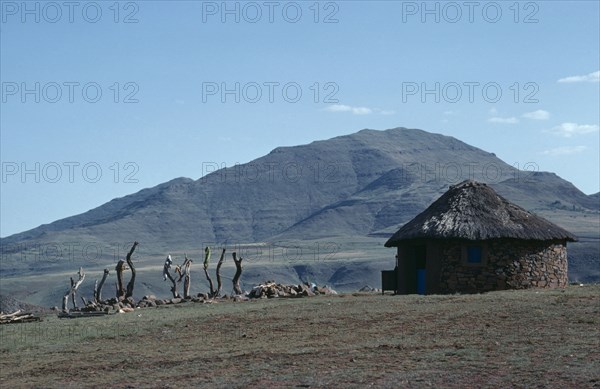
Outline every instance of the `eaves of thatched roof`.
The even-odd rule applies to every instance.
[[[486,184],[473,181],[466,181],[453,186],[429,207],[406,224],[385,243],[386,247],[398,246],[402,241],[416,239],[452,239],[481,240],[507,238],[527,240],[556,240],[577,241],[576,237],[569,232],[545,219],[527,211],[502,197]]]

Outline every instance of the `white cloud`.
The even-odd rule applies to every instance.
[[[557,156],[575,154],[580,153],[587,149],[587,147],[585,146],[562,146],[564,147],[559,147],[543,151],[541,154],[551,156]]]
[[[353,114],[358,115],[365,115],[370,114],[373,112],[372,109],[365,107],[351,107],[351,110]]]
[[[339,112],[349,112],[355,115],[366,115],[374,113],[384,115],[392,115],[396,113],[395,111],[391,110],[382,110],[378,108],[358,107],[340,104],[336,104],[328,106],[323,110],[336,113]]]
[[[519,120],[515,117],[509,117],[505,118],[499,117],[493,117],[488,119],[488,122],[494,123],[507,124],[515,124],[519,122]]]
[[[335,105],[331,105],[325,108],[326,111],[333,112],[347,112],[352,110],[352,107],[345,105],[337,104],[333,104]]]
[[[600,80],[600,70],[595,72],[594,72],[584,75],[569,76],[558,80],[559,83],[565,83],[588,82],[599,82]]]
[[[457,113],[458,112],[451,110],[447,110],[449,111],[444,111],[443,114],[446,115],[456,115]]]
[[[600,127],[597,125],[592,125],[572,123],[563,123],[560,125],[544,131],[550,133],[567,138],[574,137],[572,136],[587,134],[597,132],[600,130]]]
[[[488,122],[492,123],[507,124],[515,124],[519,122],[518,118],[514,117],[501,117],[497,115],[499,115],[499,111],[494,107],[489,110],[489,114],[493,117],[488,118]]]
[[[335,104],[329,106],[325,108],[326,111],[331,112],[350,112],[353,114],[358,115],[362,115],[371,114],[372,112],[373,111],[369,108],[365,107],[354,107],[346,105],[340,104]]]
[[[528,112],[523,114],[522,117],[529,119],[536,120],[548,120],[550,116],[550,112],[543,110],[535,110],[537,111]]]

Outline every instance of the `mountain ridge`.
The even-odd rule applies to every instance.
[[[415,129],[397,128],[383,131],[369,130],[297,146],[277,147],[267,154],[247,163],[217,170],[196,180],[182,177],[113,200],[80,214],[0,239],[2,254],[0,266],[3,276],[0,292],[34,304],[56,304],[64,292],[64,281],[79,265],[96,274],[124,258],[135,239],[141,243],[135,254],[144,281],[136,293],[170,293],[162,280],[160,272],[165,254],[201,256],[205,246],[226,247],[228,251],[244,251],[246,266],[243,283],[248,286],[271,279],[291,283],[312,279],[327,283],[341,291],[379,283],[381,270],[394,265],[393,253],[383,247],[384,241],[446,191],[448,187],[467,179],[485,182],[508,200],[553,222],[582,238],[569,246],[569,275],[574,280],[588,282],[600,280],[597,264],[600,245],[597,232],[600,227],[598,195],[587,196],[569,182],[552,173],[516,170],[493,154],[448,136]],[[198,279],[194,290],[202,291],[204,280]]]
[[[468,178],[490,183],[503,195],[516,202],[527,203],[530,196],[563,207],[576,207],[595,210],[598,204],[593,195],[587,196],[571,184],[552,173],[538,172],[522,172],[503,162],[493,154],[446,135],[399,127],[383,131],[364,129],[356,133],[296,146],[277,147],[267,154],[245,164],[217,170],[197,180],[181,177],[110,201],[81,214],[69,217],[3,238],[2,244],[39,239],[73,229],[91,229],[94,234],[110,223],[127,224],[129,219],[146,224],[147,230],[154,230],[152,223],[173,223],[183,213],[176,210],[183,205],[188,214],[204,220],[197,220],[191,224],[202,231],[203,240],[235,240],[258,241],[290,231],[299,233],[319,225],[316,221],[333,212],[347,213],[361,207],[360,214],[370,219],[374,215],[372,228],[350,228],[351,232],[365,235],[389,226],[407,221],[453,184]],[[567,196],[558,196],[548,189],[549,185],[560,186]],[[497,176],[490,180],[491,166]],[[422,196],[410,196],[414,191],[420,191]],[[244,220],[236,227],[232,226],[235,220]],[[514,178],[526,174],[527,180]],[[338,228],[341,235],[345,228]],[[305,228],[297,227],[308,223]]]

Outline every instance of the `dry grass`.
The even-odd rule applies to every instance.
[[[537,290],[496,292],[481,295],[421,296],[345,295],[288,300],[262,300],[248,303],[186,304],[149,309],[108,317],[62,320],[50,315],[44,322],[0,327],[0,387],[57,387],[185,387],[194,386],[217,387],[457,387],[600,387],[600,285],[556,290]]]

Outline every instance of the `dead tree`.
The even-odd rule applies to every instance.
[[[120,259],[115,268],[117,275],[117,298],[122,297],[130,297],[132,293],[135,280],[135,270],[131,261],[131,257],[136,247],[139,244],[136,240],[126,257],[126,261]],[[127,286],[126,290],[124,286],[123,274],[128,265],[132,270],[132,276]]]
[[[177,282],[177,289],[178,289],[185,275],[183,271],[182,266],[176,265],[175,270],[175,272],[179,277],[176,282]],[[177,297],[181,298],[181,296],[177,291]],[[185,261],[184,262],[185,264]]]
[[[117,276],[116,295],[117,298],[121,297],[125,295],[125,292],[123,278],[123,273],[126,268],[125,261],[121,260],[120,259],[115,268]]]
[[[205,256],[203,266],[206,278],[209,283],[210,291],[210,297],[215,296],[215,292],[213,283],[211,278],[208,272],[208,267],[211,254],[211,251],[209,247],[207,247],[209,246],[205,247]]]
[[[73,309],[77,309],[76,296],[76,294],[74,293],[72,293],[71,296],[72,301]],[[75,282],[71,276],[70,282],[72,288],[75,284]]]
[[[139,244],[136,240],[132,246],[132,247],[127,255],[126,259],[127,263],[130,268],[132,274],[129,282],[127,286],[127,289],[125,297],[128,298],[128,297],[132,297],[136,275],[136,271],[131,259],[131,257],[135,249],[138,245]]]
[[[69,312],[68,305],[68,300],[69,296],[72,296],[73,304],[73,309],[77,309],[75,301],[75,295],[77,290],[85,278],[85,274],[80,266],[78,274],[79,278],[76,282],[71,276],[70,282],[71,280],[71,286],[64,296],[63,301],[62,308],[63,312],[67,313]]]
[[[170,276],[169,269],[170,269],[172,264],[172,260],[170,254],[169,254],[166,259],[163,268],[163,281],[166,281],[169,277]]]
[[[178,298],[180,297],[177,290],[177,283],[173,276],[170,273],[170,269],[172,264],[172,260],[170,255],[168,255],[165,261],[165,263],[163,269],[163,274],[164,280],[170,279],[168,280],[170,280],[172,284],[171,291],[173,295],[174,298]]]
[[[190,290],[191,276],[190,276],[192,260],[188,259],[186,254],[185,256],[185,260],[183,265],[182,266],[184,269],[184,298],[189,298],[190,296],[189,292]]]
[[[220,271],[222,265],[224,261],[226,249],[224,248],[223,247],[222,252],[219,261],[216,268],[217,288],[215,295],[216,297],[220,296],[222,289],[222,281]]]
[[[233,283],[234,294],[239,295],[243,293],[241,289],[240,284],[239,282],[241,277],[242,271],[242,262],[243,258],[240,256],[238,260],[236,252],[233,252],[232,255],[236,268],[236,271],[232,281]]]
[[[109,274],[109,269],[104,269],[104,273],[99,285],[97,279],[94,288],[94,300],[97,304],[98,303],[103,300],[102,299],[101,294],[103,286]]]

